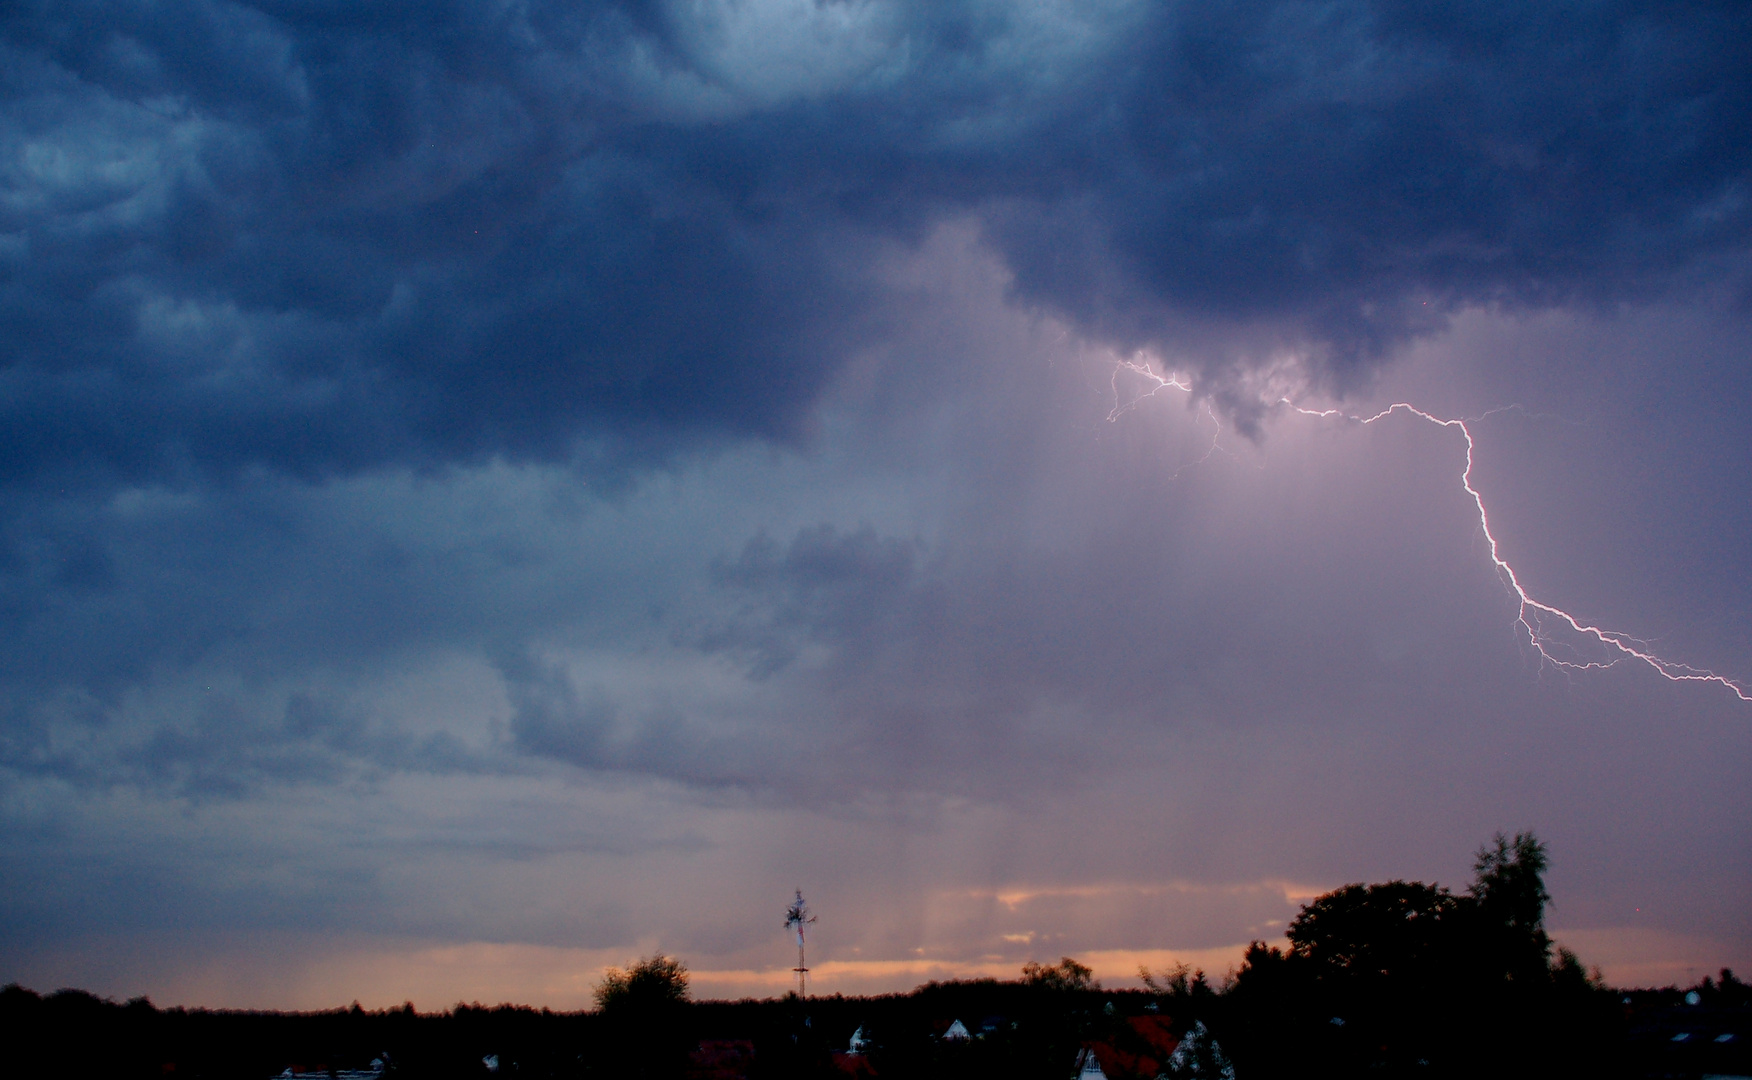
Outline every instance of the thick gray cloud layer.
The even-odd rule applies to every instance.
[[[871,243],[915,236],[945,214],[982,214],[1024,297],[1117,341],[1165,341],[1190,315],[1255,329],[1192,352],[1207,367],[1260,361],[1286,345],[1322,355],[1321,377],[1353,386],[1372,359],[1466,303],[1600,301],[1664,291],[1745,253],[1752,37],[1743,6],[1400,4],[1085,5],[909,4],[51,4],[14,5],[4,27],[5,275],[0,307],[7,410],[0,456],[13,483],[96,474],[125,480],[230,473],[256,463],[310,477],[398,461],[423,465],[495,454],[565,459],[590,432],[613,432],[620,450],[655,452],[690,434],[796,435],[825,380],[899,315],[866,270]]]
[[[1411,396],[1448,416],[1520,403],[1479,423],[1477,473],[1508,553],[1536,593],[1655,641],[1666,655],[1744,676],[1752,649],[1746,284],[1752,36],[1744,6],[767,4],[14,4],[0,26],[0,975],[275,1004],[169,974],[184,953],[236,970],[257,937],[286,935],[281,958],[392,941],[615,950],[685,948],[698,967],[764,965],[765,896],[815,882],[840,919],[839,960],[1006,962],[1076,950],[1214,949],[1275,932],[1296,889],[1370,876],[1457,876],[1490,830],[1535,825],[1557,848],[1559,915],[1580,933],[1657,935],[1645,972],[1752,949],[1747,890],[1746,711],[1730,697],[1629,669],[1567,679],[1527,653],[1460,488],[1457,435],[1412,421],[1361,429],[1274,408],[1278,395]],[[1192,396],[1116,371],[1134,349],[1189,376]],[[299,1004],[353,996],[324,982]]]

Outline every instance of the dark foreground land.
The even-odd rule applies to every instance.
[[[560,1013],[506,1005],[421,1014],[409,1009],[276,1013],[157,1009],[143,1000],[114,1004],[75,990],[40,996],[14,986],[0,990],[0,1030],[5,1032],[8,1077],[99,1077],[108,1080],[269,1080],[288,1070],[323,1074],[380,1067],[382,1078],[686,1077],[701,1080],[875,1076],[887,1078],[1013,1077],[1070,1080],[1082,1046],[1098,1045],[1110,1080],[1165,1076],[1219,1076],[1226,1062],[1236,1078],[1401,1076],[1684,1077],[1752,1075],[1752,992],[1733,979],[1705,982],[1690,1005],[1683,989],[1616,991],[1595,987],[1562,1012],[1498,1013],[1482,1008],[1447,1023],[1438,1015],[1396,1034],[1360,1013],[1338,1026],[1305,1010],[1273,1013],[1245,1000],[1236,988],[1161,995],[1084,989],[1043,992],[1022,982],[933,983],[904,996],[686,1003],[658,1017],[631,1018],[604,1012]],[[1172,1059],[1138,1022],[1165,1029],[1178,1041],[1203,1020],[1222,1059]],[[871,1041],[863,1056],[843,1053],[860,1027]],[[955,1019],[970,1031],[966,1041],[941,1037]]]
[[[13,985],[0,990],[0,1074],[22,1080],[56,1077],[122,1080],[260,1080],[301,1072],[311,1080],[357,1070],[379,1080],[639,1077],[702,1080],[875,1077],[893,1080],[956,1078],[1155,1080],[1159,1078],[1568,1077],[1685,1080],[1752,1076],[1752,989],[1727,970],[1688,989],[1619,990],[1608,987],[1544,934],[1544,848],[1528,834],[1480,851],[1476,879],[1463,895],[1413,881],[1348,886],[1311,901],[1289,927],[1285,948],[1254,944],[1240,969],[1218,987],[1186,969],[1150,976],[1144,991],[1102,990],[1075,960],[1024,967],[1021,979],[932,983],[900,996],[690,1002],[685,971],[674,959],[654,957],[604,980],[595,1012],[563,1013],[506,1005],[421,1014],[412,1009],[263,1013],[156,1008],[143,998],[119,1004],[71,989],[43,996]]]

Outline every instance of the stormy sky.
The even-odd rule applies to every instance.
[[[782,0],[22,1],[0,9],[0,980],[201,1006],[586,1004],[603,967],[661,950],[682,958],[705,997],[782,992],[795,958],[779,922],[795,887],[821,916],[809,954],[819,991],[872,992],[1078,955],[1111,985],[1181,960],[1221,973],[1317,893],[1356,880],[1467,881],[1473,851],[1495,832],[1531,828],[1551,846],[1554,935],[1619,984],[1686,983],[1752,955],[1752,707],[1721,683],[1671,682],[1643,663],[1565,671],[1532,648],[1462,482],[1463,433],[1400,414],[1367,426],[1286,406],[1364,416],[1398,400],[1468,423],[1492,531],[1529,593],[1679,662],[1752,686],[1752,17],[1744,4]],[[1571,634],[1550,647],[1581,665],[1613,657]]]

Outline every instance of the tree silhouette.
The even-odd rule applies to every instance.
[[[613,1034],[602,1051],[603,1062],[612,1074],[650,1079],[680,1076],[694,1041],[687,1027],[688,972],[679,960],[659,953],[640,960],[625,970],[608,968],[594,995],[602,1017],[611,1023]]]
[[[689,977],[686,967],[678,960],[660,953],[640,960],[625,970],[609,968],[596,988],[594,996],[599,1009],[612,1013],[659,1012],[667,1010],[686,1001],[689,995]]]
[[[1443,1075],[1469,1072],[1501,1076],[1540,1075],[1588,1059],[1607,1069],[1610,1046],[1597,1035],[1612,1024],[1610,997],[1571,953],[1554,953],[1545,926],[1547,850],[1533,833],[1499,834],[1476,852],[1474,881],[1461,896],[1435,884],[1401,881],[1343,886],[1308,903],[1289,926],[1287,949],[1254,942],[1223,1005],[1237,1026],[1238,1069],[1263,1075]]]
[[[1546,846],[1530,831],[1522,831],[1510,838],[1499,832],[1475,854],[1475,880],[1467,892],[1474,902],[1484,944],[1507,979],[1541,980],[1549,970],[1551,941],[1544,928],[1544,910],[1550,898],[1542,880],[1549,864]]]
[[[1038,989],[1061,992],[1075,992],[1098,988],[1098,984],[1094,982],[1092,969],[1067,956],[1061,958],[1057,964],[1044,965],[1031,961],[1024,964],[1022,974],[1024,983]]]

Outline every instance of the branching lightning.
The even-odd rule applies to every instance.
[[[1741,682],[1694,666],[1662,658],[1649,650],[1647,641],[1587,623],[1569,612],[1535,597],[1523,585],[1513,566],[1503,557],[1482,494],[1472,483],[1475,441],[1467,419],[1439,417],[1408,403],[1396,403],[1370,416],[1357,416],[1334,409],[1318,410],[1303,408],[1284,396],[1279,404],[1301,415],[1322,419],[1336,419],[1366,427],[1401,412],[1439,427],[1459,430],[1465,444],[1465,459],[1459,482],[1477,510],[1478,519],[1495,572],[1519,605],[1515,625],[1544,665],[1571,672],[1602,670],[1627,662],[1642,662],[1669,681],[1714,683],[1731,692],[1741,701],[1752,702],[1752,696]],[[1115,406],[1107,418],[1111,423],[1145,399],[1169,390],[1192,394],[1193,388],[1176,374],[1160,375],[1147,363],[1120,361],[1114,372]],[[1572,651],[1556,642],[1547,630],[1554,623],[1566,626],[1574,633],[1598,643],[1607,658],[1602,660],[1572,659],[1563,654]],[[1118,378],[1121,371],[1131,372],[1150,384],[1150,391],[1118,405]],[[1214,438],[1210,449],[1193,465],[1204,462],[1219,448]],[[1207,401],[1204,411],[1216,420]]]
[[[1139,403],[1165,390],[1174,390],[1186,393],[1192,393],[1192,386],[1180,381],[1177,372],[1164,377],[1158,375],[1146,364],[1123,361],[1115,369],[1112,380],[1115,403],[1107,418],[1108,422],[1115,422],[1126,413],[1137,407]],[[1201,457],[1179,466],[1169,478],[1177,479],[1185,470],[1205,464],[1216,452],[1228,453],[1220,444],[1223,425],[1207,400],[1201,403],[1204,415],[1213,423],[1212,440]],[[1122,402],[1118,382],[1120,372],[1127,370],[1139,374],[1152,383],[1150,391]]]

